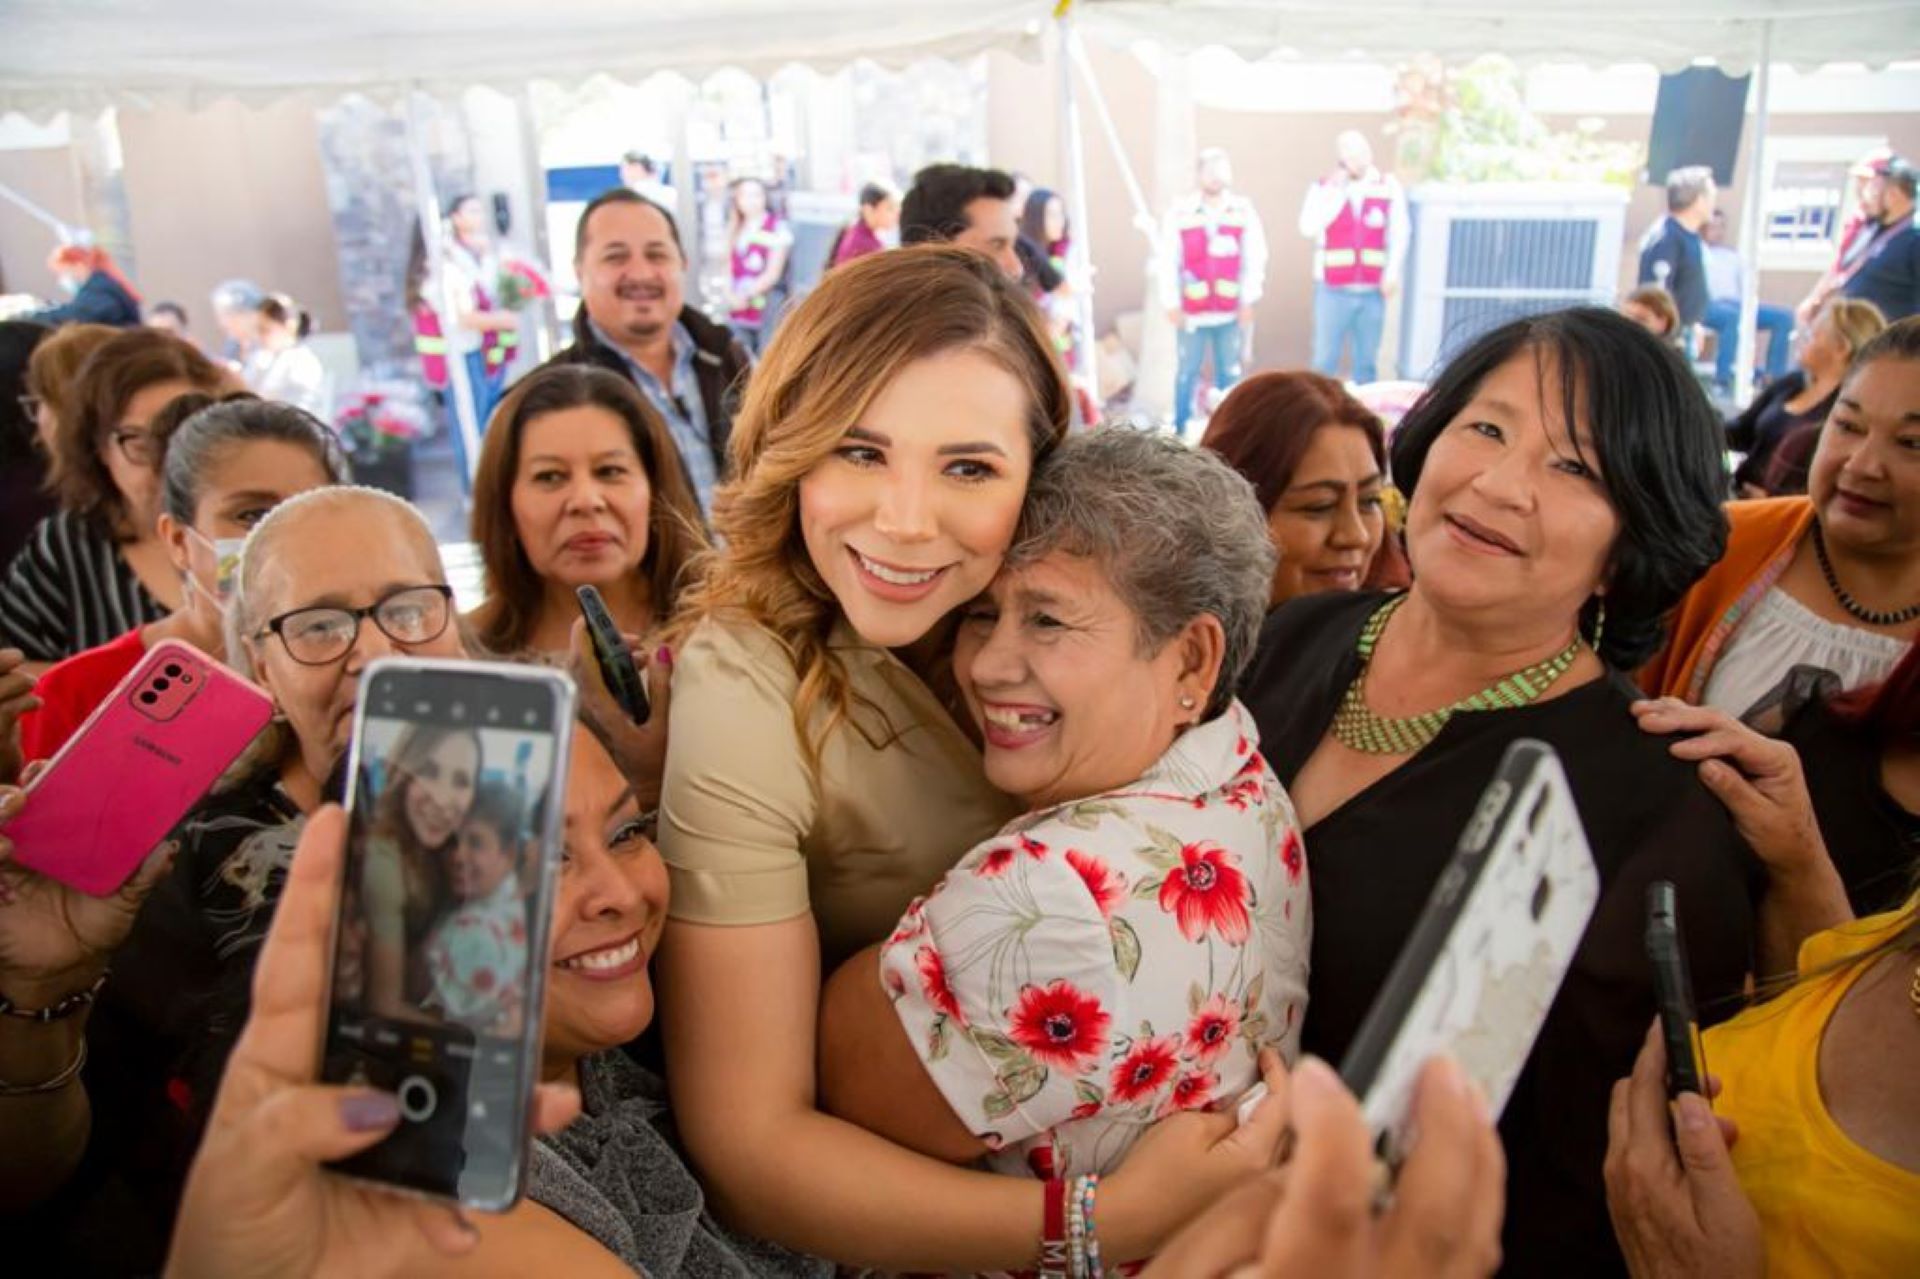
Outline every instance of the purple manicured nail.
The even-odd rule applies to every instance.
[[[655,655],[655,661],[660,664],[666,666],[671,666],[673,659],[671,649],[665,646],[661,646],[657,651]]]
[[[371,1132],[393,1127],[401,1117],[397,1097],[386,1093],[357,1093],[343,1098],[339,1104],[341,1120],[347,1129],[356,1132]]]

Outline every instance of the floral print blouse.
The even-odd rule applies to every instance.
[[[1137,784],[1028,814],[967,854],[928,895],[915,901],[881,952],[882,978],[922,1062],[956,1113],[991,1149],[987,1164],[1001,1173],[1068,1176],[1110,1171],[1152,1123],[1177,1110],[1224,1105],[1258,1081],[1257,1051],[1269,1043],[1293,1060],[1305,1007],[1311,923],[1304,848],[1292,804],[1260,753],[1250,714],[1236,701],[1220,716],[1183,734]]]

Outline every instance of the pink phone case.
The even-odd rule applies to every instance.
[[[271,702],[267,695],[219,663],[187,645],[172,640],[157,643],[76,732],[27,790],[24,806],[4,828],[18,862],[90,895],[103,896],[119,888],[271,719]]]

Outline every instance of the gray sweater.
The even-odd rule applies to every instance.
[[[834,1266],[772,1245],[729,1235],[706,1214],[702,1188],[681,1157],[667,1107],[664,1083],[616,1050],[585,1059],[580,1068],[582,1115],[572,1125],[533,1144],[528,1196],[578,1226],[639,1273],[660,1278],[737,1279],[754,1276],[832,1276]]]

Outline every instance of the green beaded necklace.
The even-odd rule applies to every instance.
[[[1457,712],[1512,709],[1535,702],[1573,665],[1583,644],[1578,633],[1565,649],[1543,661],[1506,676],[1489,686],[1444,708],[1402,718],[1378,717],[1365,703],[1364,686],[1375,646],[1388,621],[1407,596],[1401,593],[1385,601],[1370,618],[1357,643],[1362,665],[1346,692],[1331,724],[1334,737],[1351,750],[1372,755],[1406,755],[1416,753],[1431,742]]]

